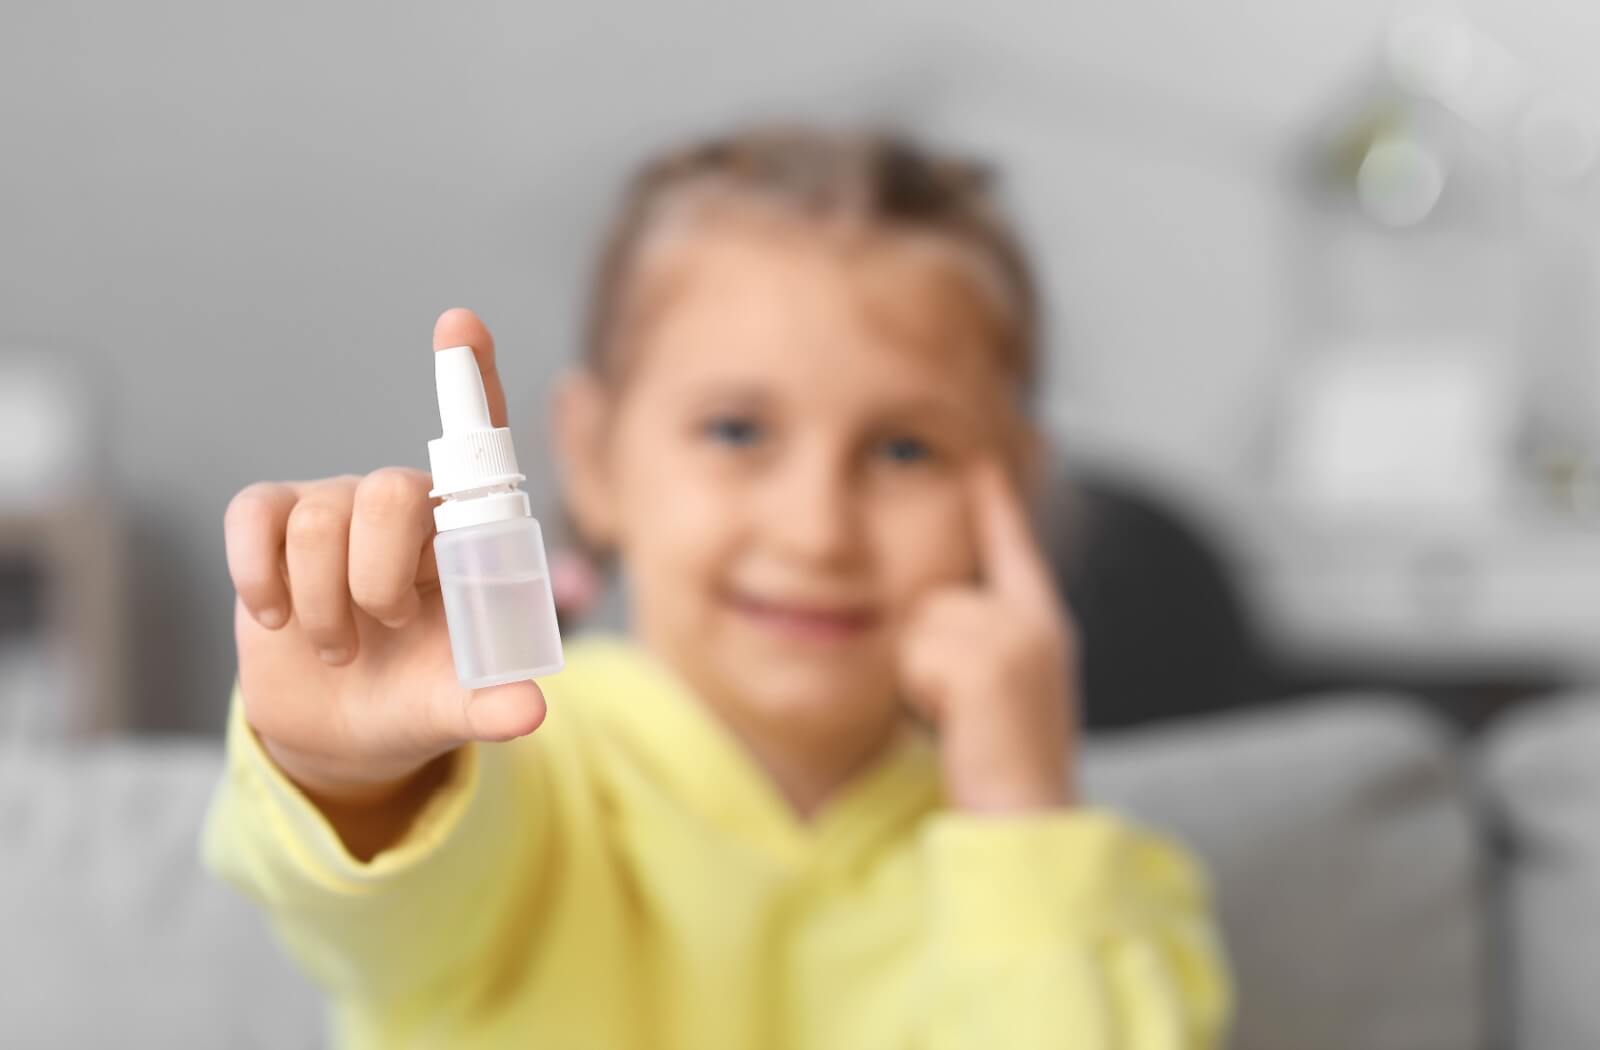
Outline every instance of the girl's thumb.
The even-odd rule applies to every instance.
[[[466,739],[490,742],[506,741],[532,733],[543,723],[547,709],[545,698],[539,686],[532,679],[475,690],[466,698],[462,709],[463,735]]]

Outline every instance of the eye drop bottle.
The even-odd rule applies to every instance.
[[[461,685],[473,689],[552,674],[564,665],[549,574],[539,523],[532,517],[529,497],[519,486],[526,478],[519,471],[509,428],[492,426],[482,379],[472,348],[463,346],[434,352],[442,435],[428,444],[434,487],[430,494],[443,500],[433,511],[437,530],[434,548],[455,669]]]

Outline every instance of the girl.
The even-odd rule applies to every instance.
[[[430,478],[405,467],[312,482],[253,484],[231,502],[225,522],[239,661],[224,774],[205,831],[208,863],[263,904],[296,958],[331,995],[338,1047],[761,1048],[1049,1048],[1148,1050],[1216,1046],[1229,1000],[1199,873],[1173,845],[1080,803],[1074,788],[1075,645],[1018,493],[1037,469],[1039,444],[1023,409],[1038,355],[1034,295],[1023,256],[972,167],[881,136],[753,130],[665,157],[638,176],[599,267],[586,358],[557,391],[554,438],[575,523],[587,543],[613,554],[628,583],[631,639],[576,641],[561,675],[468,693],[456,683],[431,552]],[[439,317],[434,347],[472,346],[499,426],[506,415],[492,337],[469,310]]]

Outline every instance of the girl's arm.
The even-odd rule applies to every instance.
[[[410,814],[375,833],[391,840],[370,853],[372,832],[342,833],[308,794],[277,767],[246,720],[236,692],[229,719],[226,768],[207,817],[202,846],[206,864],[264,907],[276,931],[302,966],[336,1001],[379,1009],[400,1000],[417,1009],[465,991],[492,971],[512,893],[526,893],[552,838],[532,755],[516,755],[517,744],[466,744],[420,774]]]
[[[1057,596],[1017,493],[996,464],[977,468],[971,480],[979,581],[931,595],[906,633],[901,660],[910,698],[937,723],[944,790],[954,810],[936,819],[925,841],[933,891],[930,1009],[925,1045],[930,1050],[1026,1047],[1030,1050],[1206,1050],[1220,1043],[1230,1008],[1229,987],[1200,872],[1179,849],[1107,815],[1079,808],[1074,781],[1076,632]]]
[[[531,680],[472,690],[461,684],[454,666],[433,547],[436,521],[428,473],[392,466],[365,475],[249,485],[232,500],[224,517],[227,561],[237,594],[234,619],[240,682],[230,704],[227,769],[209,815],[203,850],[210,865],[266,906],[277,929],[316,980],[345,1002],[423,1001],[460,986],[463,975],[493,972],[494,933],[510,891],[526,883],[550,836],[547,792],[522,782],[548,775],[542,762],[514,762],[507,742],[538,729],[546,713],[543,693]],[[492,424],[504,427],[507,413],[491,334],[470,310],[443,313],[434,328],[435,350],[471,346]]]

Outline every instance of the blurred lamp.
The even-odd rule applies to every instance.
[[[1446,178],[1444,165],[1433,151],[1413,139],[1396,137],[1375,139],[1362,161],[1357,174],[1357,191],[1362,208],[1373,218],[1390,227],[1406,227],[1418,224],[1430,215],[1440,200]]]

